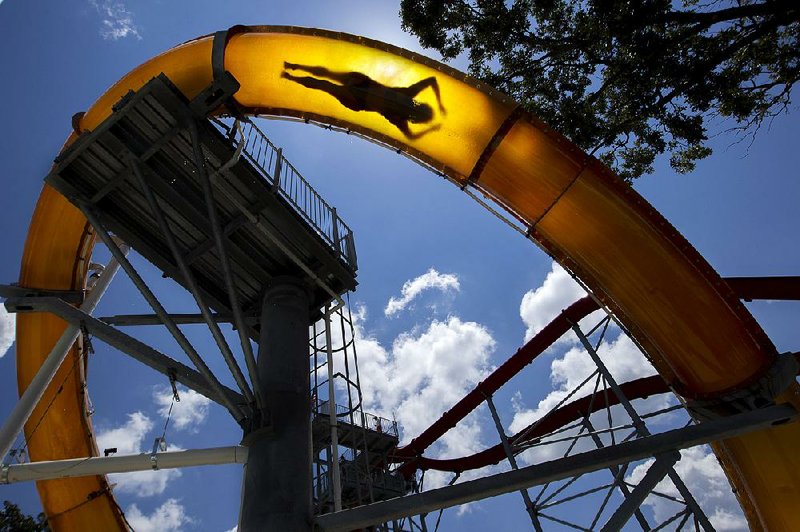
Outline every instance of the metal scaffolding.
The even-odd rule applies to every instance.
[[[335,310],[327,309],[322,319],[312,325],[310,349],[313,481],[315,514],[319,515],[404,495],[409,491],[409,484],[404,477],[393,470],[389,456],[399,441],[399,430],[396,422],[364,411],[354,325],[349,305]],[[402,531],[404,526],[412,526],[407,518],[404,523],[400,521],[376,524],[380,530]]]

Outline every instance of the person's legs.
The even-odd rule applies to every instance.
[[[339,72],[333,71],[321,66],[314,66],[297,64],[288,62],[284,62],[284,69],[297,70],[311,74],[311,75],[329,79],[345,85],[362,83],[372,80],[367,76],[357,72]]]
[[[334,84],[329,81],[307,76],[296,76],[284,71],[280,76],[310,89],[324,91],[337,99],[341,104],[350,109],[357,111],[361,110],[358,105],[358,103],[347,88],[341,85]]]

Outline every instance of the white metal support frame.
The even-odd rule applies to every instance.
[[[247,447],[237,446],[215,448],[151,453],[132,455],[81,458],[6,465],[0,471],[0,484],[98,475],[209,465],[219,465],[236,463],[243,464],[247,461],[248,451]]]
[[[81,331],[80,325],[70,324],[53,347],[33,379],[22,395],[0,430],[0,459],[4,458],[41,398],[63,362],[70,349],[77,339]],[[119,268],[120,264],[116,258],[112,258],[82,304],[81,309],[88,314],[92,312],[107,289]],[[119,246],[124,255],[128,255],[129,247],[123,244]]]
[[[336,411],[333,359],[332,337],[331,330],[331,315],[337,307],[332,308],[328,305],[324,313],[327,359],[327,369],[328,391],[329,397],[328,402],[329,416],[331,431],[331,440],[332,484],[334,503],[334,511],[338,512],[342,510],[341,482],[338,446],[338,423]]]

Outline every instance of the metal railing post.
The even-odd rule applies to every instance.
[[[355,270],[357,267],[357,258],[353,234],[352,232],[348,232],[346,239],[347,247],[347,261],[350,266]]]
[[[277,193],[281,187],[280,183],[282,167],[283,156],[282,155],[282,148],[278,148],[276,151],[276,164],[275,173],[273,177],[273,181],[272,188],[273,192]]]
[[[332,221],[332,226],[333,244],[337,257],[342,257],[342,251],[340,241],[338,223],[338,217],[337,210],[334,206],[330,209]]]

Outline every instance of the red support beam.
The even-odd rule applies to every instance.
[[[759,300],[800,300],[800,276],[778,276],[776,277],[728,277],[724,279],[736,294],[740,298],[746,301]]]
[[[509,438],[509,444],[514,445],[528,443],[582,418],[588,413],[593,413],[619,404],[619,400],[615,394],[597,394],[593,401],[589,394],[549,413],[544,419],[536,421],[520,432],[525,437],[513,436]],[[400,467],[400,471],[407,475],[418,469],[431,469],[452,472],[460,472],[476,469],[498,463],[507,458],[501,443],[474,454],[464,457],[449,459],[435,459],[420,457]],[[661,376],[655,375],[624,383],[619,386],[629,400],[639,399],[668,392],[669,388]]]
[[[553,320],[505,362],[421,434],[406,445],[395,450],[393,462],[403,462],[421,455],[428,447],[476,408],[489,396],[493,395],[500,387],[518,373],[570,329],[572,325],[599,308],[596,302],[588,296],[574,303]]]

